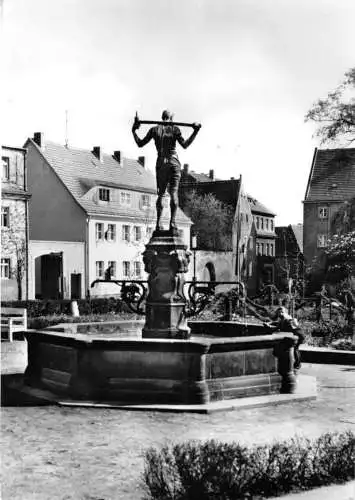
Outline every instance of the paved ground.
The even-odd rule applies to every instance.
[[[100,409],[48,407],[3,408],[1,421],[3,449],[2,464],[2,500],[70,500],[115,500],[119,499],[136,500],[143,498],[144,491],[140,482],[143,468],[143,454],[146,447],[190,439],[205,439],[214,438],[227,441],[236,440],[246,443],[262,443],[298,435],[313,437],[330,430],[355,430],[355,367],[348,366],[303,364],[302,373],[317,376],[319,389],[317,400],[273,407],[237,410],[207,415],[140,412]],[[336,491],[335,500],[349,499]],[[331,498],[321,495],[322,500]]]

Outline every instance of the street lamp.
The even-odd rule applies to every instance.
[[[193,251],[193,281],[196,281],[196,259],[197,241],[197,235],[195,234],[193,234],[191,238],[191,248]]]

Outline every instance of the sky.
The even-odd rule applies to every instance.
[[[147,168],[154,170],[156,154],[152,143],[139,150],[132,138],[131,127],[136,110],[141,119],[158,120],[166,107],[173,112],[177,121],[202,123],[201,131],[189,149],[179,151],[180,161],[194,171],[207,173],[212,169],[218,179],[242,178],[244,190],[276,213],[276,226],[302,222],[304,197],[314,149],[321,145],[314,136],[315,124],[304,122],[304,116],[315,101],[337,86],[346,72],[355,62],[355,1],[349,0],[0,0],[1,32],[1,68],[0,91],[2,123],[0,139],[2,144],[21,147],[34,132],[43,132],[46,139],[64,144],[68,140],[70,147],[88,149],[100,145],[107,154],[120,149],[126,157],[146,156]],[[191,129],[182,129],[185,138],[190,134]],[[148,129],[142,126],[138,133],[142,136]]]

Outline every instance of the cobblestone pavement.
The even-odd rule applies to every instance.
[[[326,431],[355,430],[355,367],[347,366],[304,364],[302,373],[317,376],[319,394],[316,400],[262,408],[237,410],[206,415],[124,411],[107,409],[68,408],[54,406],[44,407],[3,408],[1,421],[3,449],[2,458],[2,500],[70,500],[112,500],[120,499],[135,500],[143,498],[144,491],[141,481],[144,450],[148,447],[189,439],[206,439],[213,438],[229,441],[236,440],[246,443],[263,443],[294,436],[296,434],[313,438]]]

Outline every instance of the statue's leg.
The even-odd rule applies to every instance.
[[[157,187],[158,195],[156,203],[157,220],[156,225],[156,230],[159,231],[163,230],[161,223],[161,218],[163,210],[163,205],[162,200],[167,188],[168,182],[167,169],[166,164],[157,163],[156,173]]]
[[[172,230],[177,229],[176,221],[176,217],[178,206],[178,190],[181,174],[181,168],[179,164],[173,164],[171,167],[171,174],[169,186],[170,202],[171,215],[170,224],[170,229]]]
[[[163,195],[158,193],[158,195],[156,203],[157,221],[156,224],[156,230],[159,231],[163,230],[163,228],[161,225],[160,221],[162,213],[163,207],[162,201]]]

